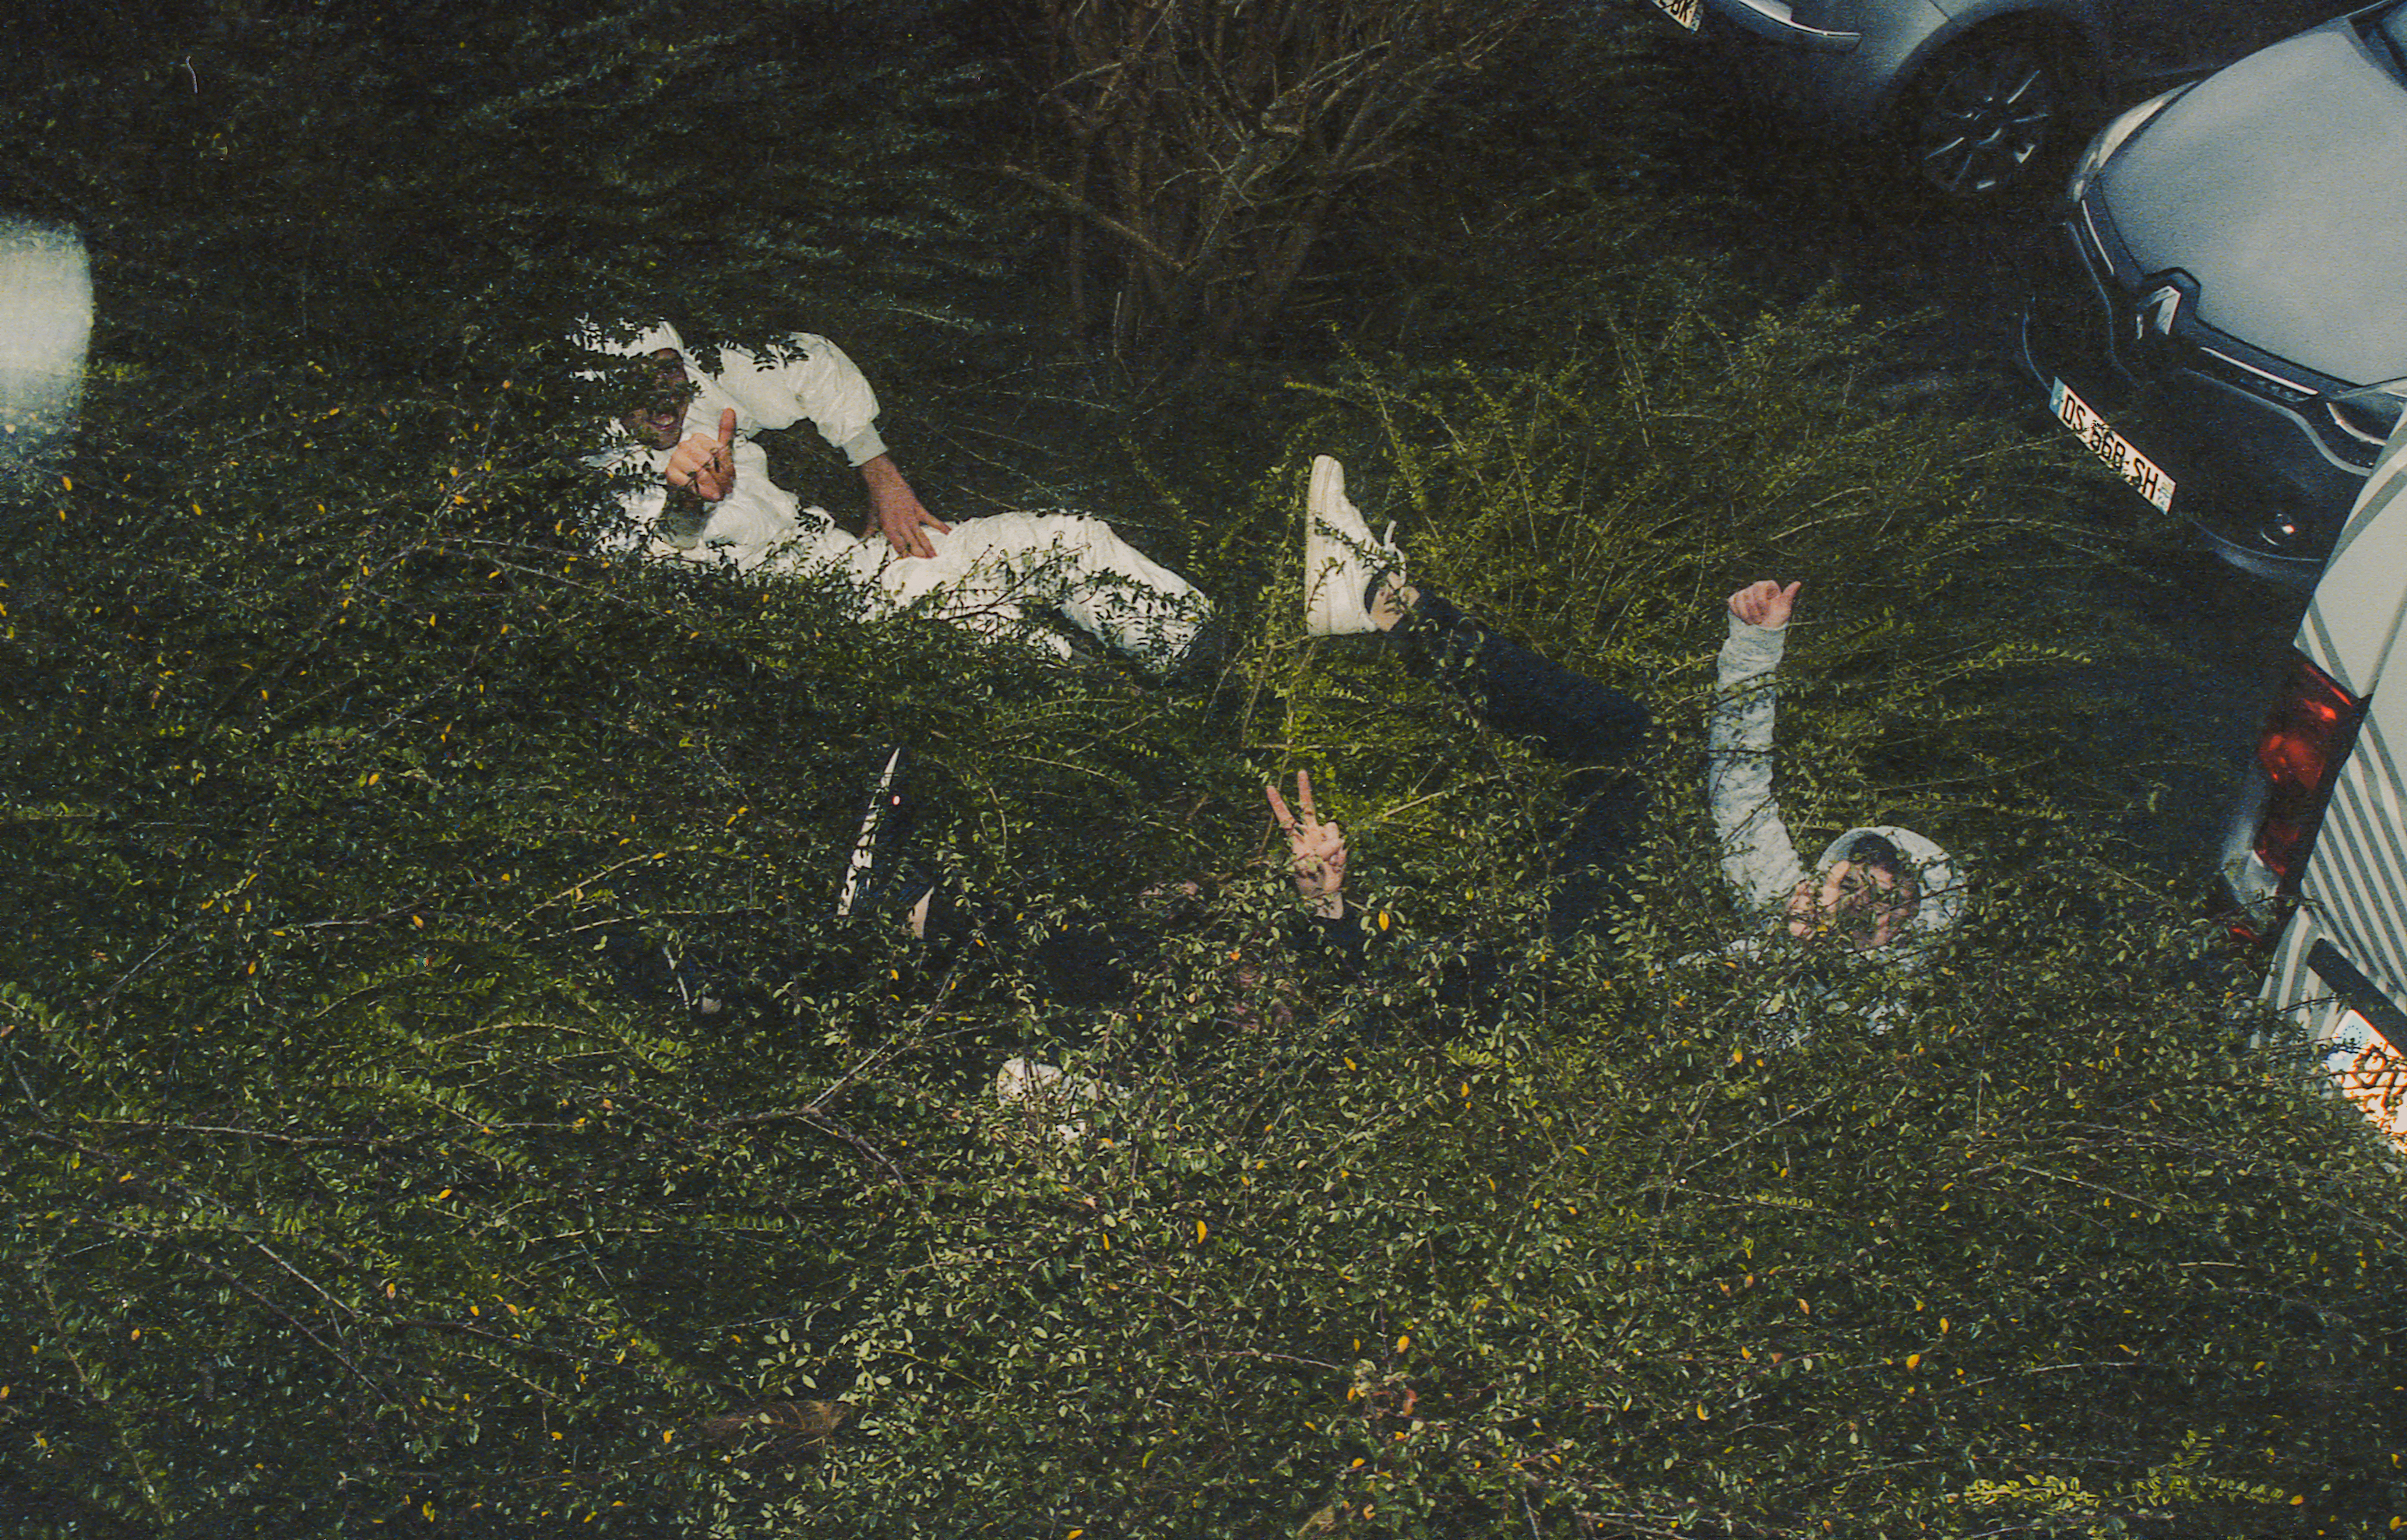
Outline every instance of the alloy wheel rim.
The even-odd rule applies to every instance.
[[[1919,126],[1916,152],[1916,168],[1925,180],[1952,196],[1987,194],[2016,178],[2045,144],[2056,115],[2055,91],[2045,65],[2030,50],[2017,46],[1995,50],[1965,60],[1932,91]]]

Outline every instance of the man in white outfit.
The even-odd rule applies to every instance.
[[[1800,584],[1759,580],[1730,595],[1729,635],[1718,655],[1719,692],[1710,718],[1706,793],[1719,840],[1723,874],[1749,907],[1797,937],[1833,936],[1860,952],[1895,951],[1902,959],[1955,923],[1963,895],[1946,851],[1918,832],[1889,825],[1850,828],[1828,845],[1812,873],[1802,864],[1773,790],[1773,749],[1776,695],[1771,677],[1781,661]]]
[[[1192,585],[1135,551],[1101,520],[1064,512],[999,514],[947,524],[922,507],[876,431],[878,406],[867,380],[839,348],[816,335],[795,334],[764,356],[722,347],[718,375],[691,367],[677,332],[662,323],[645,329],[629,344],[588,344],[649,362],[643,399],[616,420],[627,441],[591,458],[597,469],[650,473],[621,496],[631,526],[618,546],[658,557],[847,581],[887,612],[933,596],[935,613],[985,635],[1018,637],[1066,659],[1069,642],[1029,619],[1034,610],[1057,614],[1112,649],[1164,674],[1193,664],[1211,607]],[[771,480],[757,433],[785,428],[806,418],[862,475],[879,537],[857,538]]]

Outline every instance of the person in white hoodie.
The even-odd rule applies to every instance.
[[[997,514],[949,524],[925,510],[876,432],[877,401],[866,379],[841,349],[821,336],[796,333],[764,354],[722,347],[719,373],[705,374],[689,361],[676,329],[657,323],[621,345],[589,330],[585,345],[639,361],[625,411],[615,420],[622,441],[590,458],[598,469],[640,475],[621,494],[629,522],[617,546],[656,557],[847,581],[886,611],[931,598],[936,614],[984,635],[1019,638],[1063,658],[1072,654],[1066,638],[1030,620],[1033,611],[1055,613],[1112,649],[1164,674],[1197,665],[1212,607],[1189,583],[1133,549],[1103,520],[1069,512]],[[856,537],[773,481],[756,435],[805,419],[862,473],[878,537]]]
[[[1326,456],[1316,459],[1306,499],[1306,629],[1310,635],[1384,634],[1430,658],[1439,683],[1467,699],[1488,725],[1531,742],[1542,754],[1610,777],[1568,829],[1566,857],[1602,880],[1568,886],[1553,918],[1558,929],[1586,923],[1636,843],[1645,789],[1625,769],[1642,754],[1651,727],[1645,708],[1620,692],[1500,637],[1444,600],[1409,584],[1392,530],[1377,538],[1346,495],[1343,467]],[[1911,966],[1960,913],[1963,894],[1948,853],[1922,834],[1894,825],[1853,827],[1830,843],[1810,873],[1796,849],[1772,786],[1776,670],[1801,584],[1759,580],[1730,597],[1729,636],[1719,653],[1719,690],[1711,712],[1705,788],[1725,877],[1765,928],[1802,938],[1836,938],[1859,953]]]
[[[1781,661],[1800,584],[1764,580],[1747,584],[1730,596],[1728,635],[1717,656],[1719,690],[1710,718],[1705,792],[1719,841],[1723,874],[1746,905],[1772,925],[1799,937],[1833,936],[1859,952],[1890,954],[1906,961],[1957,921],[1964,897],[1949,854],[1924,834],[1895,825],[1852,827],[1829,843],[1810,873],[1799,856],[1773,788],[1773,749],[1777,694],[1772,677]]]

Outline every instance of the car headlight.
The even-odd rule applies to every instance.
[[[2136,106],[2117,116],[2094,136],[2075,164],[2067,185],[2068,200],[2077,202],[2102,167],[2126,142],[2172,102],[2190,89],[2188,83],[2165,92]]]
[[[2328,396],[2325,406],[2347,442],[2341,446],[2349,458],[2370,467],[2398,429],[2403,415],[2407,415],[2407,378]]]

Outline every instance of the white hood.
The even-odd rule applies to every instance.
[[[1964,885],[1954,871],[1948,852],[1926,836],[1901,826],[1864,826],[1846,830],[1826,847],[1815,867],[1816,873],[1825,872],[1847,856],[1848,848],[1860,837],[1873,834],[1887,839],[1911,863],[1918,875],[1920,896],[1909,936],[1900,938],[1901,945],[1930,941],[1953,925],[1961,913]]]
[[[675,327],[663,321],[647,323],[638,328],[632,340],[624,343],[610,339],[606,324],[588,319],[580,322],[569,340],[585,350],[611,353],[629,358],[642,357],[666,348],[684,353],[682,339]],[[577,371],[577,378],[595,381],[603,377],[603,370],[586,368]]]
[[[682,355],[685,349],[681,337],[674,326],[662,321],[651,322],[638,331],[631,342],[620,344],[598,339],[590,344],[601,350],[619,352],[631,358],[651,354],[662,349],[673,349]]]

